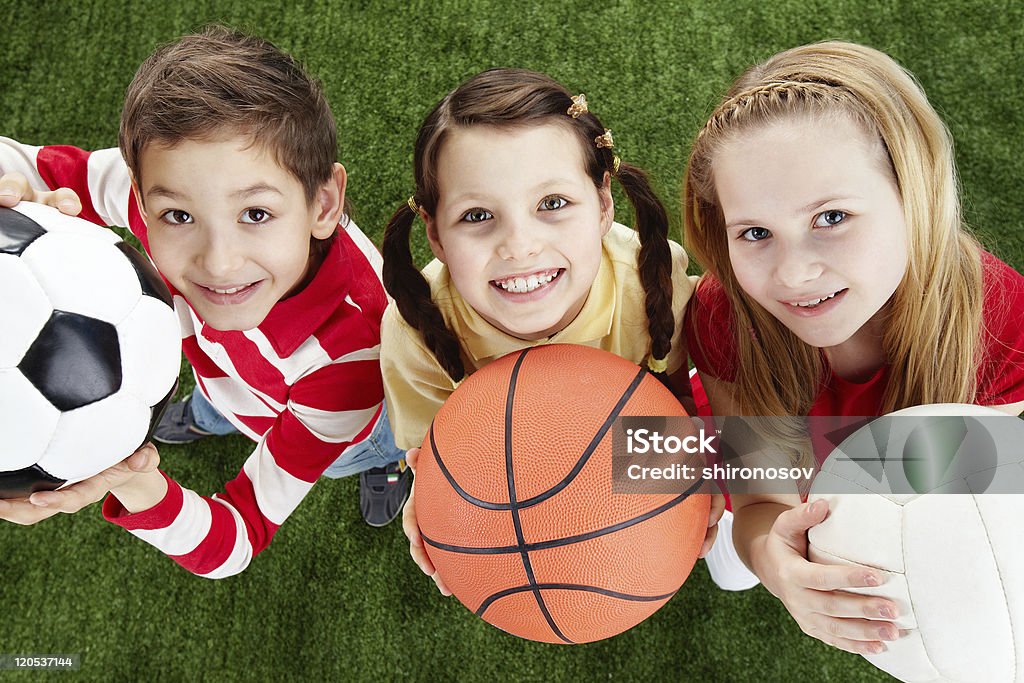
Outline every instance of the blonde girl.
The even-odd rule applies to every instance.
[[[686,318],[690,347],[715,415],[879,415],[912,405],[942,402],[979,403],[1018,415],[1024,407],[1024,277],[979,247],[962,223],[950,135],[912,75],[880,51],[849,43],[827,42],[790,49],[743,73],[711,116],[692,147],[684,190],[685,242],[708,273],[698,286]],[[885,577],[877,571],[818,565],[806,561],[806,529],[824,519],[828,505],[820,501],[809,507],[796,495],[734,496],[735,545],[745,562],[784,603],[804,631],[843,650],[877,653],[900,634],[891,622],[898,610],[892,601],[843,592],[850,587],[878,585]]]

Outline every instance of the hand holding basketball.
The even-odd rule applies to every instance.
[[[415,479],[403,512],[403,530],[410,542],[410,553],[419,568],[428,576],[433,579],[439,591],[446,596],[451,596],[452,592],[447,587],[430,560],[424,548],[422,539],[416,519],[414,496],[415,492]],[[419,451],[419,447],[408,450],[405,457],[406,463],[415,474]]]

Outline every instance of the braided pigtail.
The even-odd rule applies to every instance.
[[[650,186],[647,176],[641,169],[626,163],[620,163],[616,175],[634,209],[636,216],[636,227],[642,244],[638,257],[638,269],[645,293],[645,308],[651,340],[651,369],[661,373],[665,370],[658,365],[664,362],[670,351],[676,326],[672,306],[673,285],[672,280],[672,260],[668,237],[668,218],[665,208]]]
[[[399,208],[390,219],[385,231],[382,248],[384,260],[383,271],[384,286],[397,305],[400,313],[409,324],[423,335],[425,343],[454,382],[460,382],[466,374],[461,358],[459,342],[454,333],[448,328],[440,311],[432,299],[429,285],[414,264],[410,248],[410,234],[412,226],[418,214],[413,210],[411,201]]]

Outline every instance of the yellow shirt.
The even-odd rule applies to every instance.
[[[582,310],[570,324],[549,338],[533,341],[522,340],[496,329],[465,303],[451,282],[447,266],[435,259],[421,271],[431,287],[431,293],[447,324],[461,341],[462,359],[468,375],[507,353],[546,343],[574,343],[603,349],[639,364],[646,363],[651,344],[644,304],[644,292],[637,268],[637,256],[640,246],[638,233],[616,222],[602,240],[603,254],[597,275]],[[382,319],[380,359],[389,416],[397,445],[404,449],[420,446],[436,413],[456,386],[426,345],[421,334],[409,325],[392,301]],[[683,314],[697,278],[686,276],[687,256],[679,244],[670,242],[672,256],[673,310],[676,325],[671,350],[667,358],[668,370],[671,374],[687,362],[681,345]]]

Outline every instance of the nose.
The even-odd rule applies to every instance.
[[[501,228],[497,252],[500,258],[508,261],[523,260],[538,254],[541,249],[541,242],[539,232],[536,226],[532,226],[528,220],[521,218],[515,218],[510,220],[505,220]]]
[[[238,270],[243,260],[238,240],[231,230],[222,226],[208,226],[206,230],[206,238],[199,255],[204,270],[212,276],[217,278],[229,276]]]
[[[777,245],[776,262],[774,272],[775,279],[780,285],[791,288],[796,288],[813,281],[822,275],[824,268],[814,249],[802,243],[787,244],[780,241]]]

